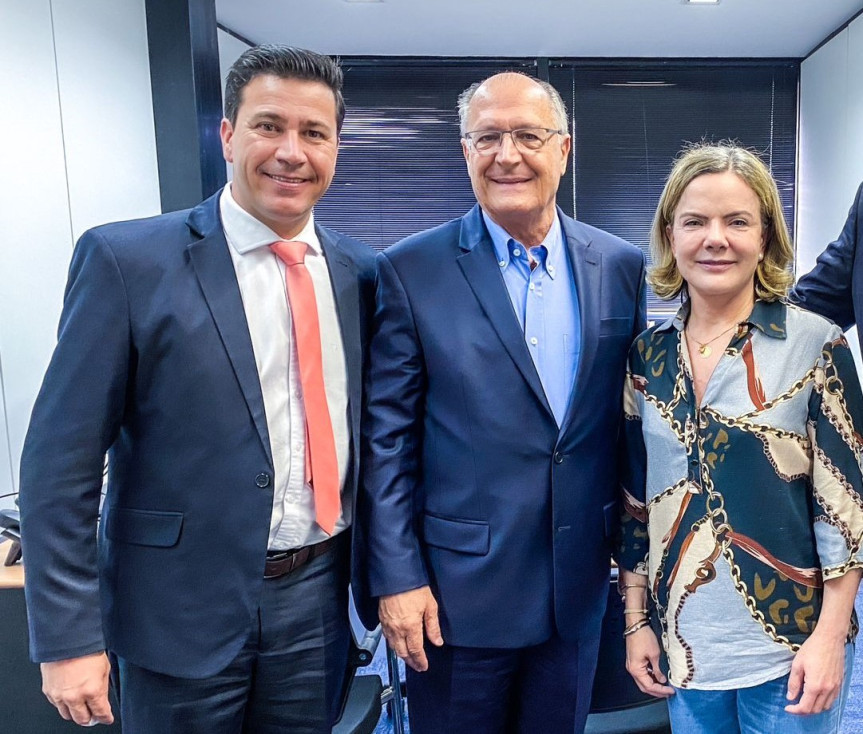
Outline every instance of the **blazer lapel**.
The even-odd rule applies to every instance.
[[[362,356],[360,312],[359,280],[356,263],[343,252],[334,233],[321,226],[316,228],[326,259],[334,295],[344,351],[349,393],[349,406],[351,419],[352,435],[357,438],[359,432],[359,420],[361,401],[362,377]]]
[[[497,333],[505,349],[544,408],[552,414],[539,377],[525,342],[524,336],[499,270],[492,241],[483,223],[480,207],[477,205],[463,218],[459,244],[462,253],[456,258],[463,273],[491,324]]]
[[[188,221],[190,228],[202,238],[188,246],[190,260],[243,394],[260,439],[272,467],[272,457],[262,393],[250,335],[236,275],[218,214],[218,193],[191,211]]]
[[[579,307],[580,321],[580,354],[567,409],[561,428],[562,435],[574,419],[581,397],[589,387],[585,383],[598,349],[602,277],[601,254],[590,248],[590,240],[585,239],[577,232],[572,219],[559,212],[562,224],[574,280]]]

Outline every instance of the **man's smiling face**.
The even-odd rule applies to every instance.
[[[312,208],[326,191],[334,175],[338,144],[335,97],[331,89],[321,82],[296,79],[285,79],[265,73],[254,78],[243,89],[235,123],[223,119],[221,129],[224,158],[233,164],[232,196],[241,207],[286,239],[296,236],[307,222]]]
[[[571,140],[568,134],[552,135],[540,150],[523,152],[518,149],[509,135],[504,135],[499,150],[486,156],[478,153],[464,140],[463,149],[475,196],[485,212],[512,235],[527,245],[539,244],[530,240],[544,237],[556,215],[555,200],[561,177],[565,173]],[[466,131],[496,130],[503,131],[525,128],[544,128],[554,130],[559,128],[548,93],[533,80],[521,74],[505,73],[490,78],[479,87],[471,100],[466,123]]]

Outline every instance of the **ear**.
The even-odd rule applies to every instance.
[[[227,118],[223,118],[220,127],[220,136],[222,144],[223,154],[224,159],[229,163],[233,163],[233,154],[232,145],[233,127],[231,123]]]
[[[464,157],[464,161],[467,168],[467,175],[470,176],[470,146],[466,140],[463,137],[461,140],[461,152]]]
[[[569,160],[569,156],[571,149],[571,144],[572,140],[570,134],[562,135],[563,139],[561,143],[561,175],[565,174]]]

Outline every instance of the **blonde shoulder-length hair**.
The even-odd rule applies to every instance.
[[[756,154],[731,142],[724,141],[718,144],[699,143],[687,146],[676,159],[667,180],[656,210],[650,234],[650,249],[652,264],[647,273],[647,281],[660,299],[671,299],[686,291],[686,284],[676,264],[668,232],[673,223],[675,211],[686,188],[693,179],[704,174],[730,171],[741,177],[756,195],[760,203],[762,225],[766,228],[764,257],[757,265],[754,281],[756,297],[770,302],[786,296],[794,279],[790,268],[793,261],[793,250],[776,184],[765,164]]]

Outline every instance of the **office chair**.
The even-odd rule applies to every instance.
[[[382,709],[381,695],[383,690],[383,683],[379,675],[357,675],[358,669],[369,665],[372,661],[382,635],[380,625],[374,631],[366,631],[361,639],[357,640],[353,625],[351,629],[352,638],[339,715],[332,734],[371,734],[377,725]]]
[[[331,734],[371,734],[376,727],[385,706],[393,727],[393,734],[404,734],[404,689],[401,681],[397,655],[384,642],[388,684],[384,685],[381,676],[375,673],[359,675],[358,670],[371,664],[382,639],[382,630],[380,626],[370,632],[361,627],[355,614],[351,614],[352,649],[349,655],[348,668],[343,690],[340,714]],[[362,637],[358,639],[358,629],[362,629]]]
[[[383,691],[381,697],[382,703],[386,705],[393,728],[393,734],[404,734],[404,717],[405,713],[404,700],[406,696],[404,683],[401,679],[398,656],[386,643],[386,656],[389,684]]]
[[[641,692],[625,668],[625,655],[623,602],[617,588],[618,568],[612,568],[607,608],[602,624],[598,662],[592,693],[591,707],[584,734],[670,734],[666,700],[652,697]]]
[[[0,510],[0,536],[6,538],[12,542],[4,562],[4,566],[11,566],[18,562],[21,558],[20,531],[20,514],[18,510]]]

